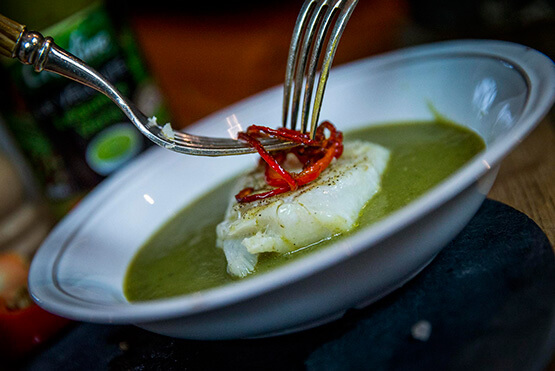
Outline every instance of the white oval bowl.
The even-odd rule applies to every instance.
[[[413,202],[382,220],[326,248],[267,273],[236,283],[170,299],[131,303],[124,297],[122,283],[129,263],[143,243],[169,219],[189,203],[232,176],[254,164],[256,156],[209,158],[180,155],[160,148],[153,148],[96,188],[52,231],[35,256],[29,274],[29,287],[34,300],[48,311],[77,320],[101,323],[133,324],[160,334],[190,339],[224,339],[270,335],[310,327],[340,315],[347,309],[374,301],[398,287],[418,273],[464,226],[476,212],[493,183],[500,161],[532,130],[552,105],[555,94],[555,67],[549,58],[525,46],[497,41],[452,41],[401,50],[334,68],[327,86],[321,117],[334,123],[343,131],[379,123],[435,119],[431,107],[442,115],[477,132],[486,141],[487,149],[454,174]],[[226,136],[228,129],[238,123],[245,127],[254,123],[278,127],[280,121],[282,90],[276,87],[216,113],[191,126],[188,131],[202,135]]]

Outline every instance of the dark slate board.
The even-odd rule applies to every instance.
[[[77,324],[17,368],[35,370],[81,369],[146,370],[267,369],[350,370],[370,369],[375,370],[532,370],[545,368],[555,346],[555,259],[552,248],[544,234],[533,221],[523,214],[499,202],[486,200],[476,215],[462,232],[415,278],[398,290],[364,309],[348,311],[342,319],[314,329],[273,338],[210,342],[174,339],[150,333],[132,326],[112,326],[89,324]],[[414,336],[411,329],[418,321],[430,325],[427,336]]]

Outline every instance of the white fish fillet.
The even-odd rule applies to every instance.
[[[217,227],[217,246],[224,250],[228,264],[227,269],[230,274],[239,277],[244,277],[253,272],[258,260],[258,254],[268,252],[284,253],[298,249],[347,231],[354,227],[362,208],[380,188],[381,180],[389,159],[389,150],[376,144],[359,141],[345,142],[343,155],[335,161],[314,181],[296,190],[258,201],[240,204],[232,197],[224,220]],[[236,191],[249,186],[259,189],[265,185],[263,171],[259,168],[239,180]]]

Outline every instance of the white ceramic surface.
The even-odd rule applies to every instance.
[[[266,335],[311,326],[340,314],[349,308],[373,301],[398,287],[417,273],[460,231],[477,210],[491,186],[501,159],[528,134],[553,104],[555,92],[555,69],[552,61],[540,53],[524,46],[494,41],[455,41],[405,49],[334,68],[328,84],[321,117],[333,122],[343,131],[373,123],[433,119],[431,107],[444,116],[476,131],[485,139],[488,148],[458,172],[414,202],[383,220],[327,248],[256,278],[186,296],[141,303],[127,303],[122,291],[122,281],[128,264],[141,244],[167,220],[192,200],[255,162],[255,156],[216,158],[189,157],[158,148],[153,148],[99,186],[55,228],[37,253],[31,267],[29,283],[32,296],[44,309],[72,319],[102,323],[131,323],[152,331],[170,336],[200,339],[219,339]],[[221,111],[195,124],[189,131],[200,134],[225,136],[238,123],[245,127],[253,123],[277,126],[280,121],[281,87],[276,87]]]

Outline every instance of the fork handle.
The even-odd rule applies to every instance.
[[[27,31],[25,26],[0,14],[0,53],[5,56],[19,60],[23,64],[33,65],[35,71],[40,72],[45,69],[52,70],[49,68],[45,68],[47,63],[48,58],[53,48],[58,48],[51,37],[43,37],[40,33],[32,31]]]
[[[141,119],[147,120],[146,116],[131,102],[120,93],[115,86],[93,68],[72,54],[56,45],[51,37],[43,37],[39,32],[29,31],[22,25],[0,14],[0,53],[4,55],[18,60],[24,64],[32,65],[37,73],[44,70],[52,72],[73,80],[96,90],[108,97],[117,105],[137,128],[143,134],[152,140],[152,134],[143,126]]]
[[[47,70],[78,82],[92,88],[102,93],[119,105],[127,116],[135,107],[130,107],[130,102],[107,80],[94,69],[77,57],[56,45],[51,37],[44,37],[37,31],[27,31],[25,26],[0,14],[0,54],[19,60],[23,64],[32,65],[36,72]]]
[[[0,54],[10,57],[14,57],[16,48],[21,36],[25,30],[25,26],[18,23],[0,14]]]

